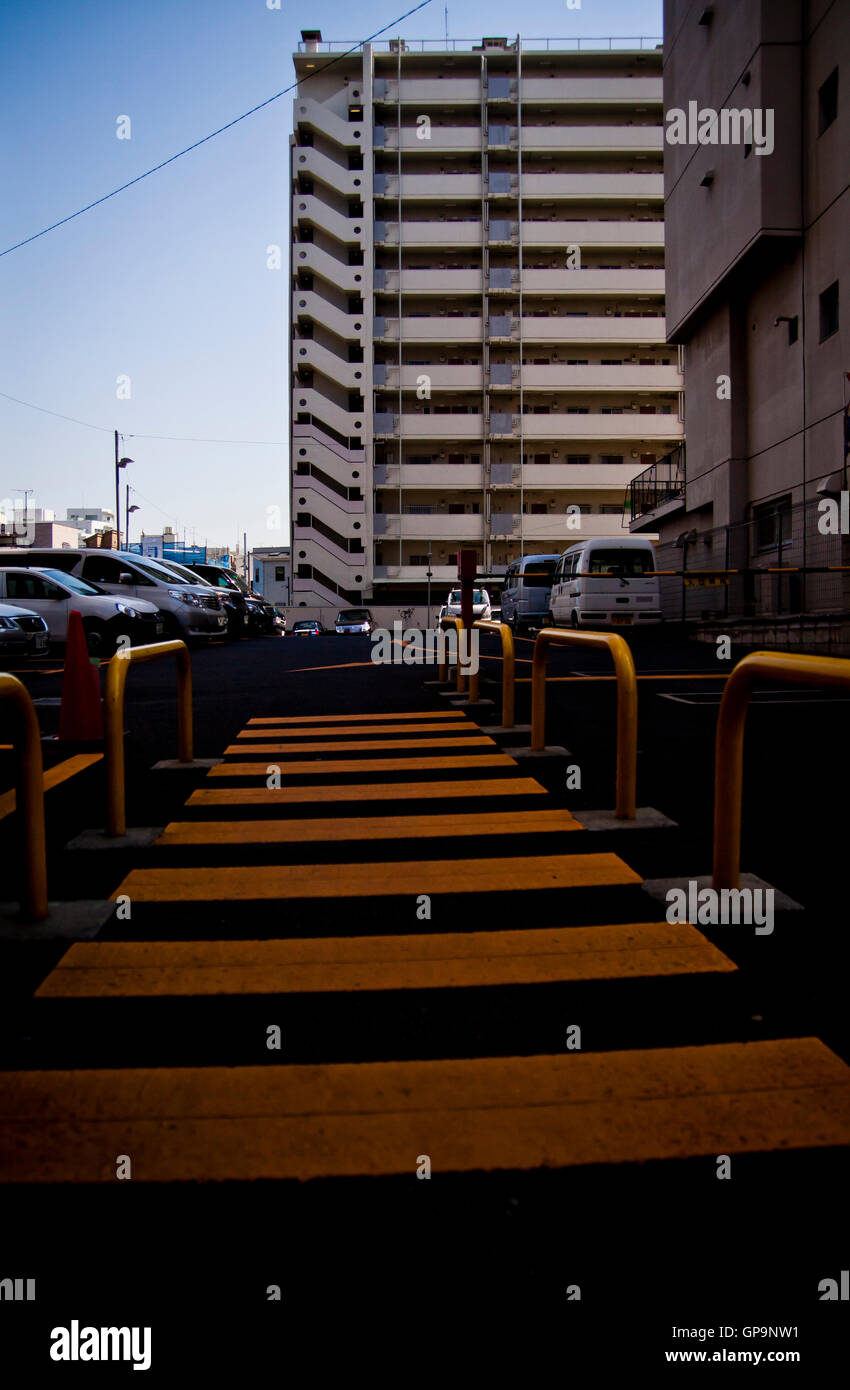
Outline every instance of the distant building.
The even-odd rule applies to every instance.
[[[291,603],[291,552],[289,547],[273,547],[253,550],[251,573],[254,588],[262,594],[265,599],[272,603],[287,606]]]
[[[745,641],[848,643],[848,536],[824,527],[825,507],[837,514],[848,485],[845,448],[850,357],[850,317],[839,301],[850,293],[850,241],[848,237],[850,118],[845,75],[839,100],[839,56],[850,52],[850,6],[794,0],[717,0],[709,6],[665,0],[664,119],[693,110],[710,134],[710,113],[718,112],[718,143],[670,143],[664,148],[668,341],[684,350],[687,450],[653,464],[631,483],[631,532],[660,531],[659,568],[736,571],[718,578],[664,581],[683,617],[734,624]],[[745,112],[753,124],[736,143],[727,137]]]
[[[101,508],[80,506],[66,509],[67,522],[77,527],[85,536],[97,534],[115,527],[115,515],[114,510]]]

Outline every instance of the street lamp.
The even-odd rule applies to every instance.
[[[129,495],[130,487],[128,483],[125,488],[125,547],[129,552],[130,538],[130,524],[129,520],[130,514],[139,510],[139,506],[135,504],[131,506],[129,503]]]
[[[114,436],[115,468],[116,527],[116,547],[120,552],[121,546],[120,515],[120,470],[135,461],[127,457],[119,458],[119,433],[116,429]]]

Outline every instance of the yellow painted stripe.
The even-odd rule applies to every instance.
[[[816,1038],[712,1046],[561,1055],[322,1066],[270,1066],[14,1072],[0,1074],[0,1182],[115,1182],[115,1153],[132,1153],[135,1182],[309,1179],[324,1176],[414,1174],[419,1153],[430,1154],[434,1172],[526,1169],[643,1161],[840,1145],[850,1142],[850,1069]]]
[[[245,729],[236,736],[240,740],[255,740],[259,738],[297,738],[322,736],[326,738],[333,738],[349,735],[368,736],[386,734],[413,734],[433,732],[444,733],[463,733],[477,729],[475,725],[467,719],[461,719],[456,722],[425,723],[411,724],[409,728],[395,724],[384,724],[377,722],[373,725],[339,725],[325,730],[301,726],[295,728],[273,727]]]
[[[103,753],[79,754],[67,759],[44,772],[43,777],[43,790],[47,791],[61,784],[102,759]],[[0,795],[0,820],[14,812],[16,805],[16,791],[12,790]]]
[[[260,820],[175,822],[168,825],[155,843],[159,846],[324,842],[383,839],[444,837],[564,832],[582,829],[581,824],[565,809],[548,809],[515,813],[509,817],[500,812],[440,815],[417,815]]]
[[[225,755],[237,755],[281,753],[292,754],[314,752],[330,753],[363,750],[369,751],[484,746],[495,747],[494,740],[486,736],[478,734],[460,734],[445,738],[362,739],[357,741],[342,741],[330,743],[326,740],[291,744],[266,742],[248,745],[228,745],[224,751]]]
[[[331,759],[290,762],[284,764],[286,776],[382,772],[399,771],[403,772],[492,767],[515,769],[517,765],[511,758],[503,754],[482,754],[423,757],[399,757],[329,760]],[[243,763],[221,763],[209,770],[208,777],[251,776],[267,776],[261,761]]]
[[[251,718],[248,725],[291,724],[313,724],[357,722],[374,722],[377,716],[373,713],[364,713],[356,714],[347,713],[341,714],[308,716],[296,715]],[[382,721],[409,721],[422,719],[433,720],[459,718],[455,710],[430,710],[413,712],[383,713],[379,716]]]
[[[651,923],[608,926],[400,936],[248,941],[160,942],[98,942],[74,944],[36,992],[39,997],[138,997],[267,994],[504,985],[734,972],[737,966],[690,924]]]
[[[614,853],[507,858],[307,865],[220,866],[133,869],[111,898],[127,893],[134,902],[181,901],[224,901],[299,898],[367,897],[451,893],[474,893],[636,884],[643,880]]]
[[[210,789],[202,788],[192,792],[186,805],[263,805],[297,803],[326,803],[352,801],[414,800],[516,796],[546,794],[545,788],[533,779],[519,778],[492,778],[449,781],[411,782],[302,786],[282,786],[279,790],[263,787]]]

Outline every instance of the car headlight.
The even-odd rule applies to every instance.
[[[175,590],[169,590],[169,595],[188,605],[197,607],[201,607],[201,600],[197,595],[189,593],[185,591]]]
[[[126,604],[117,601],[116,606],[116,611],[134,619],[138,617],[138,611],[134,608]]]
[[[9,629],[18,629],[18,624],[15,619],[3,616],[0,616],[0,628]]]

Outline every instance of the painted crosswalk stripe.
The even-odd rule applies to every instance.
[[[127,894],[134,903],[164,901],[222,901],[302,898],[367,897],[451,893],[488,893],[634,884],[643,881],[616,853],[596,853],[491,859],[473,859],[305,865],[218,866],[133,869],[111,897]]]
[[[291,727],[277,726],[268,726],[261,728],[246,728],[237,734],[237,739],[247,741],[265,738],[279,738],[320,737],[329,739],[345,736],[407,735],[411,736],[422,733],[468,733],[477,731],[477,726],[465,719],[455,723],[438,722],[431,723],[427,722],[413,723],[409,725],[376,723],[370,724],[335,725],[327,728],[315,728],[305,724]]]
[[[315,759],[308,761],[286,762],[286,775],[317,775],[350,773],[436,771],[490,767],[505,769],[516,769],[516,764],[508,755],[480,753],[454,756],[365,758],[361,759]],[[267,776],[261,761],[254,762],[222,763],[210,769],[208,774],[210,778],[230,777]]]
[[[405,800],[452,799],[546,795],[546,789],[532,778],[501,778],[384,783],[300,786],[283,785],[278,789],[265,787],[198,789],[189,796],[187,806],[211,806],[260,805]]]
[[[433,720],[456,720],[467,717],[454,710],[430,710],[412,712],[382,713],[378,716],[374,713],[353,713],[308,716],[302,715],[268,716],[248,719],[248,726],[283,724],[327,724],[351,722],[374,722],[379,718],[381,722],[394,721]]]
[[[330,753],[356,751],[398,750],[459,747],[496,747],[494,740],[482,734],[459,734],[444,738],[385,738],[330,742],[326,740],[291,744],[280,742],[264,742],[253,744],[232,744],[225,747],[223,754],[244,756],[252,754],[298,754],[312,752]]]
[[[41,998],[90,998],[268,994],[494,986],[735,972],[736,965],[691,925],[661,922],[582,927],[395,936],[247,941],[90,942],[74,944],[35,993]]]
[[[443,837],[564,832],[582,829],[581,823],[566,810],[549,809],[518,813],[508,818],[500,812],[420,816],[422,815],[263,820],[174,822],[167,826],[156,842],[157,846],[258,844]]]
[[[0,1075],[0,1182],[115,1182],[115,1154],[132,1153],[134,1182],[296,1179],[414,1173],[418,1154],[429,1153],[436,1173],[567,1167],[833,1146],[850,1142],[850,1069],[818,1039],[808,1038],[627,1052],[359,1064],[6,1072]]]

